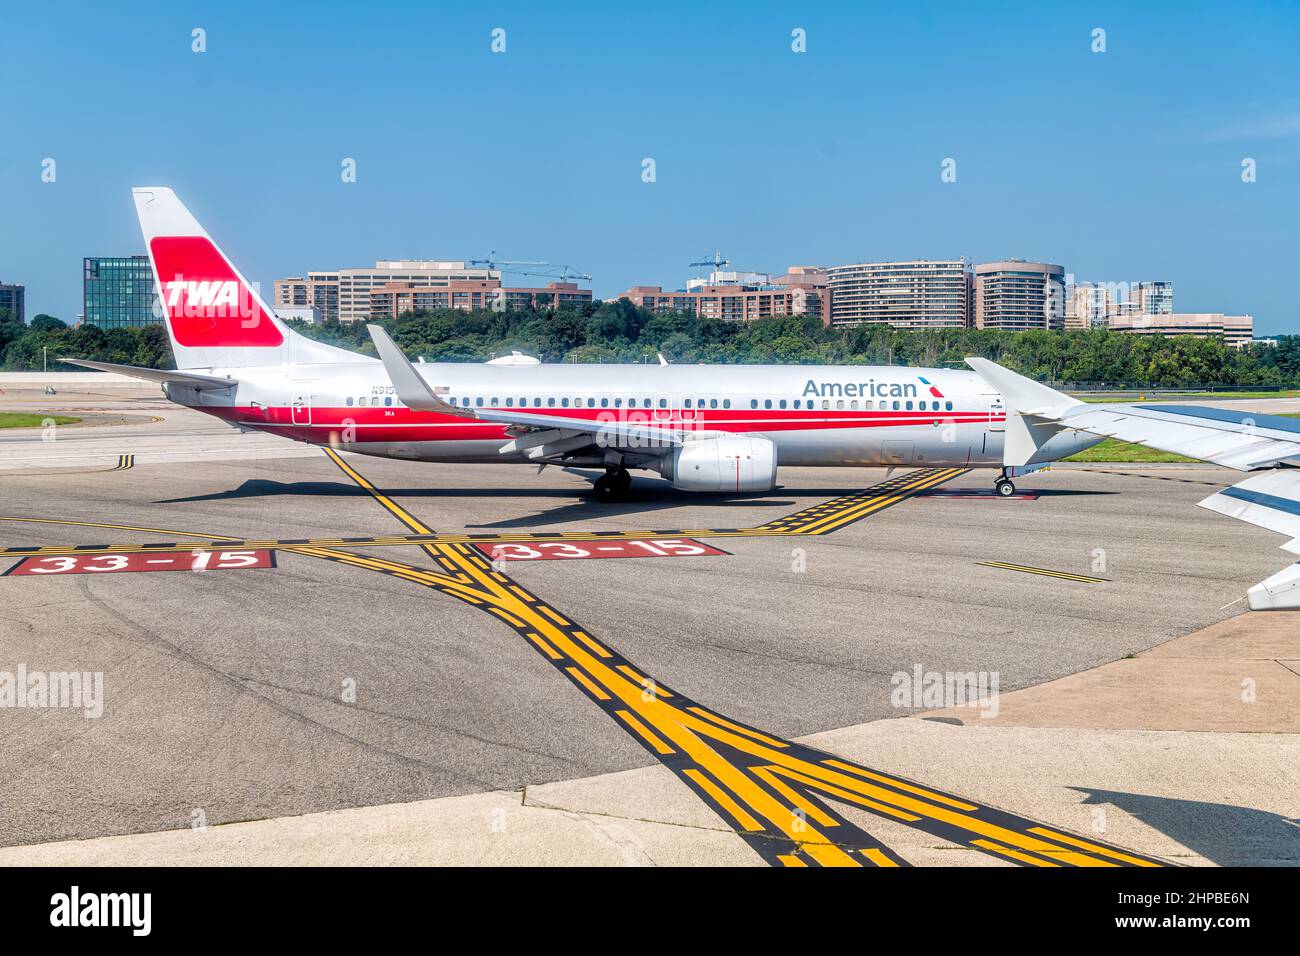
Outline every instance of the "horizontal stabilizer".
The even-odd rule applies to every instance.
[[[211,390],[232,389],[239,383],[232,379],[183,371],[145,368],[111,363],[61,357],[58,361],[100,371],[115,373],[161,384],[180,384],[200,391]]]

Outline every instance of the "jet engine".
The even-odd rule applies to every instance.
[[[774,489],[777,469],[777,454],[775,444],[766,438],[729,435],[716,438],[688,441],[661,458],[656,470],[679,490],[703,492],[762,492]]]

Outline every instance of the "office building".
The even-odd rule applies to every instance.
[[[973,269],[974,300],[973,319],[976,328],[1000,331],[1025,331],[1039,329],[1060,329],[1064,327],[1065,305],[1064,268],[1059,265],[1013,259],[1003,261],[978,264]]]
[[[20,323],[25,322],[25,286],[18,284],[0,283],[0,311],[7,312],[10,318]]]
[[[544,287],[503,287],[499,279],[449,280],[445,285],[424,285],[413,282],[394,282],[369,291],[367,313],[370,318],[393,318],[414,312],[439,309],[457,309],[467,311],[507,308],[515,310],[573,308],[592,302],[592,290],[579,288],[575,282],[553,282]]]
[[[850,264],[831,267],[826,270],[830,304],[830,324],[838,326],[868,323],[883,323],[902,329],[964,328],[969,324],[971,275],[964,259],[950,260],[920,260]]]
[[[93,325],[103,329],[138,327],[161,323],[162,311],[158,300],[153,273],[148,257],[143,255],[123,257],[88,257],[83,260],[83,301],[82,324]]]
[[[1226,315],[1222,313],[1165,313],[1159,314],[1133,313],[1111,316],[1109,326],[1112,330],[1133,334],[1172,336],[1189,335],[1200,338],[1209,337],[1222,339],[1229,346],[1240,349],[1250,344],[1253,336],[1253,317],[1249,315]]]
[[[347,323],[369,318],[370,292],[394,283],[406,283],[416,286],[448,288],[449,283],[500,279],[500,271],[470,266],[462,261],[404,260],[378,260],[373,268],[353,268],[327,272],[308,273],[307,278],[297,277],[275,280],[275,305],[313,305],[320,308],[325,318]]]

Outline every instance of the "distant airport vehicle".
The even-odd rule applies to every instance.
[[[409,362],[381,327],[369,325],[379,360],[308,339],[285,327],[168,187],[132,190],[178,370],[157,370],[71,359],[72,363],[160,382],[171,400],[243,427],[332,448],[400,459],[447,462],[509,462],[604,468],[594,487],[598,498],[613,498],[628,492],[631,468],[655,471],[681,490],[705,492],[762,492],[774,489],[778,464],[806,466],[1003,466],[1006,419],[1003,397],[980,376],[967,370],[852,366],[547,365],[516,356],[483,364]],[[1015,493],[1011,477],[1099,442],[1086,432],[1057,428],[1014,468],[1003,468],[994,486],[1002,496]]]
[[[1109,437],[1256,474],[1199,502],[1201,507],[1290,536],[1283,549],[1300,555],[1300,421],[1286,417],[1181,404],[1086,404],[982,358],[968,358],[967,363],[1004,396],[1008,412],[1004,445],[1004,464],[1011,469],[1019,462],[1033,461],[1045,437],[1060,433],[1062,429],[1083,431],[1101,438]],[[1300,609],[1300,564],[1295,564],[1249,589],[1247,596],[1250,609]]]

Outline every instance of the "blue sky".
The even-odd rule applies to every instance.
[[[0,279],[28,285],[28,310],[74,319],[81,309],[81,256],[143,252],[128,191],[132,185],[171,184],[248,276],[263,283],[307,270],[367,265],[377,258],[514,258],[568,263],[592,275],[597,296],[613,295],[636,283],[681,287],[691,262],[719,248],[739,268],[780,272],[785,266],[905,258],[1025,258],[1057,262],[1084,281],[1174,280],[1179,311],[1251,312],[1259,335],[1300,331],[1295,285],[1300,178],[1300,5],[1292,3],[880,4],[718,3],[589,4],[95,3],[7,5],[0,65]],[[206,29],[207,53],[190,51],[194,27]],[[339,179],[344,157],[357,160],[357,182]],[[940,182],[941,162],[957,160],[957,182]],[[40,182],[44,158],[57,161],[57,182]],[[806,30],[807,53],[791,52],[793,29]],[[1256,160],[1257,182],[1242,183],[1241,162]],[[1093,29],[1106,30],[1106,53],[1091,52]],[[657,182],[641,182],[645,157],[655,159]],[[496,27],[506,30],[506,53],[489,48]]]

